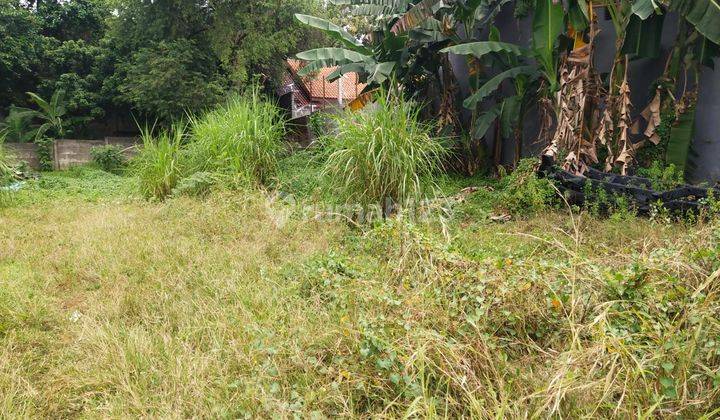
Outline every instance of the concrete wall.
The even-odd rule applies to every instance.
[[[56,170],[66,169],[70,167],[87,163],[92,160],[91,153],[92,148],[107,145],[113,145],[118,146],[124,150],[126,155],[130,156],[134,154],[139,140],[134,138],[112,137],[107,137],[102,140],[85,140],[59,139],[54,142],[54,165]]]
[[[30,167],[34,169],[38,169],[40,165],[37,154],[37,146],[33,143],[4,143],[3,147],[10,152],[11,155],[15,157],[19,161],[23,161],[27,162]]]
[[[696,130],[693,145],[693,149],[696,155],[691,158],[696,166],[692,174],[693,180],[699,180],[717,183],[720,179],[720,59],[715,58],[715,70],[704,67],[701,72],[699,87],[699,94],[697,107]]]
[[[106,137],[105,139],[97,140],[85,140],[63,139],[56,140],[53,145],[54,166],[56,170],[68,169],[69,167],[87,163],[92,160],[91,153],[92,148],[107,145],[116,145],[122,148],[128,157],[132,156],[137,150],[138,139],[134,138],[118,137]],[[30,167],[34,169],[39,169],[39,160],[37,154],[37,145],[30,143],[6,143],[5,147],[19,160],[27,162]]]

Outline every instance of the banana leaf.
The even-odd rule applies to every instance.
[[[350,13],[354,16],[368,16],[375,17],[383,15],[393,15],[401,13],[392,6],[374,5],[366,4],[358,5],[351,9]]]
[[[479,42],[474,42],[456,45],[444,48],[439,52],[446,53],[451,53],[461,55],[471,55],[478,58],[481,58],[487,54],[495,52],[501,52],[510,53],[519,56],[526,54],[526,50],[514,44],[502,42],[484,41]]]
[[[671,129],[670,136],[666,152],[666,163],[670,164],[674,164],[678,170],[685,171],[690,153],[691,146],[695,131],[695,124],[696,108],[693,106],[684,113],[680,115],[674,126]]]
[[[568,19],[574,30],[581,32],[587,29],[589,21],[589,16],[588,5],[585,0],[573,0],[569,2],[568,13]]]
[[[315,28],[322,30],[331,37],[343,43],[346,47],[358,52],[366,54],[370,54],[370,51],[358,40],[345,30],[331,22],[324,19],[308,15],[300,14],[295,14],[296,19],[302,23]]]
[[[655,14],[643,21],[639,15],[632,15],[626,29],[626,37],[621,51],[622,53],[645,58],[659,58],[661,51],[661,42],[664,20],[664,15],[659,15]]]
[[[371,63],[374,61],[372,57],[368,55],[361,54],[357,52],[340,48],[320,48],[302,52],[295,55],[298,59],[311,62],[307,66],[303,67],[298,73],[301,77],[319,70],[325,67],[342,66],[352,63]]]
[[[414,6],[407,12],[392,26],[391,31],[392,32],[397,35],[408,31],[418,26],[430,17],[432,17],[439,7],[443,0],[422,0]]]
[[[374,69],[371,70],[371,75],[368,81],[375,82],[381,84],[390,77],[395,67],[395,62],[381,62],[374,66]]]
[[[338,79],[343,75],[349,73],[357,73],[361,74],[366,72],[366,66],[362,63],[349,63],[349,64],[338,66],[338,68],[329,74],[326,79],[330,82],[332,82]]]
[[[482,114],[476,119],[475,123],[475,127],[473,131],[473,139],[480,139],[484,137],[492,125],[495,120],[501,115],[502,111],[502,103],[496,105],[492,108]]]
[[[715,63],[714,58],[720,56],[720,46],[712,42],[705,37],[698,42],[697,47],[696,55],[698,62],[714,70],[715,68]]]
[[[477,105],[479,103],[499,88],[503,81],[509,78],[513,78],[523,74],[533,77],[537,77],[537,69],[533,66],[518,66],[505,71],[493,77],[463,102],[464,106],[469,109],[474,109]]]
[[[693,24],[697,31],[716,44],[720,44],[720,0],[673,0],[671,7],[685,17],[686,20]]]
[[[538,0],[536,6],[533,23],[533,33],[532,42],[533,48],[538,60],[544,69],[546,76],[554,88],[557,83],[557,72],[554,55],[555,49],[555,45],[559,36],[563,33],[565,27],[564,20],[564,12],[562,4],[553,0]]]
[[[516,95],[507,98],[503,101],[502,112],[500,117],[502,138],[511,139],[514,135],[514,131],[518,126],[521,116],[522,97]]]
[[[480,26],[485,26],[487,23],[492,21],[499,14],[501,10],[504,5],[510,2],[510,0],[483,0],[475,9],[474,14],[474,18]]]
[[[661,14],[662,10],[656,0],[635,0],[632,6],[632,13],[637,16],[641,19],[644,20],[654,14]]]

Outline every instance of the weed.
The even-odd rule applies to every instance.
[[[329,192],[322,189],[322,163],[315,148],[296,151],[280,159],[278,163],[278,169],[274,186],[276,189],[289,192],[298,197],[307,198],[316,195],[322,196],[317,198],[324,199],[328,201],[333,201]]]
[[[210,193],[212,188],[219,185],[227,185],[228,181],[227,176],[213,172],[197,172],[179,180],[176,185],[172,190],[172,196],[179,196],[183,195],[194,196],[205,196]]]
[[[638,168],[638,175],[647,178],[651,180],[652,188],[657,191],[663,191],[670,190],[685,183],[683,171],[677,169],[674,164],[663,166],[657,161],[653,161],[649,168]]]
[[[188,160],[188,174],[199,172],[212,172],[230,174],[246,184],[266,183],[276,171],[278,157],[283,150],[282,140],[285,133],[284,122],[279,108],[261,95],[258,89],[254,88],[243,95],[231,98],[225,105],[202,116],[191,118],[191,141],[187,144],[186,153]]]
[[[121,173],[127,164],[127,159],[123,153],[123,151],[119,146],[113,145],[106,145],[104,146],[93,147],[90,152],[91,152],[92,161],[105,171],[113,173]]]
[[[53,154],[54,140],[51,138],[42,136],[36,138],[34,142],[37,146],[37,154],[40,166],[40,171],[52,171],[54,168],[54,158]]]
[[[322,148],[326,156],[323,168],[323,175],[328,186],[336,195],[339,200],[348,203],[358,203],[362,205],[379,205],[386,209],[394,204],[404,204],[408,202],[417,202],[432,190],[432,176],[439,168],[447,152],[439,140],[431,137],[431,128],[419,122],[417,108],[410,103],[386,93],[381,95],[374,107],[360,112],[347,112],[334,118],[338,133],[322,138]]]
[[[519,163],[517,168],[510,174],[502,178],[501,183],[502,190],[497,206],[503,210],[518,215],[531,215],[544,210],[553,204],[554,200],[557,196],[557,191],[550,180],[543,178],[538,178],[537,173],[537,169],[538,163],[536,159],[523,159]]]
[[[7,150],[4,146],[4,138],[0,136],[0,185],[3,185],[9,181],[14,177],[13,171],[14,163],[14,158]]]
[[[138,180],[141,194],[146,198],[153,198],[162,199],[169,195],[176,186],[181,177],[183,169],[182,164],[181,148],[186,136],[186,125],[178,124],[168,131],[161,131],[157,137],[153,135],[152,130],[146,127],[142,132],[143,145],[139,152],[132,161],[132,171]]]
[[[637,216],[637,211],[632,201],[628,196],[617,193],[610,194],[601,186],[594,188],[592,182],[586,182],[583,188],[583,208],[595,218],[606,217],[619,222],[631,220]]]
[[[308,127],[310,131],[314,138],[318,138],[328,134],[331,129],[331,125],[333,121],[331,117],[327,114],[322,112],[315,112],[308,117]]]
[[[156,139],[147,127],[142,133],[143,148],[133,162],[133,171],[139,179],[141,192],[147,198],[163,199],[174,191],[179,195],[187,193],[197,195],[205,194],[210,187],[222,181],[226,187],[248,186],[268,182],[276,170],[278,157],[283,149],[284,122],[278,107],[265,99],[256,87],[242,95],[231,98],[225,105],[199,117],[191,117],[189,125],[175,124],[171,130],[160,132]]]

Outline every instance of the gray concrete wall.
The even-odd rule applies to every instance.
[[[37,146],[33,143],[4,143],[3,146],[13,157],[19,161],[23,161],[27,162],[30,167],[34,169],[38,169],[40,165],[37,154]]]
[[[134,138],[112,137],[107,137],[102,140],[85,140],[59,139],[54,142],[54,165],[56,170],[67,169],[72,166],[81,165],[92,161],[91,152],[92,148],[107,145],[113,145],[121,147],[129,157],[134,154],[139,140]]]
[[[119,137],[106,137],[105,139],[99,140],[86,140],[64,139],[56,140],[53,144],[53,148],[54,166],[56,170],[68,169],[72,166],[81,165],[92,161],[91,152],[93,147],[109,145],[115,145],[121,147],[126,155],[130,157],[136,153],[139,140],[135,138]],[[34,169],[39,169],[39,160],[37,154],[37,146],[32,143],[7,143],[4,145],[18,160],[27,162],[30,167]]]
[[[57,170],[67,169],[72,166],[80,165],[91,161],[91,157],[90,152],[92,148],[106,145],[105,140],[83,140],[59,139],[54,142],[54,168]]]
[[[695,168],[692,174],[693,180],[707,181],[714,183],[720,181],[720,59],[715,58],[715,71],[706,67],[702,69],[699,86],[699,95],[697,107],[696,131],[693,145],[693,149],[696,155],[692,157]]]

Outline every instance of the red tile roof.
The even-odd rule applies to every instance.
[[[342,82],[342,99],[345,101],[353,101],[362,91],[367,84],[360,83],[357,73],[347,73],[342,78],[332,82],[327,81],[327,76],[337,69],[337,67],[327,67],[311,75],[301,78],[305,88],[314,100],[331,99],[338,99],[339,93],[340,82]],[[291,71],[296,74],[306,63],[302,61],[288,58],[287,62]]]

